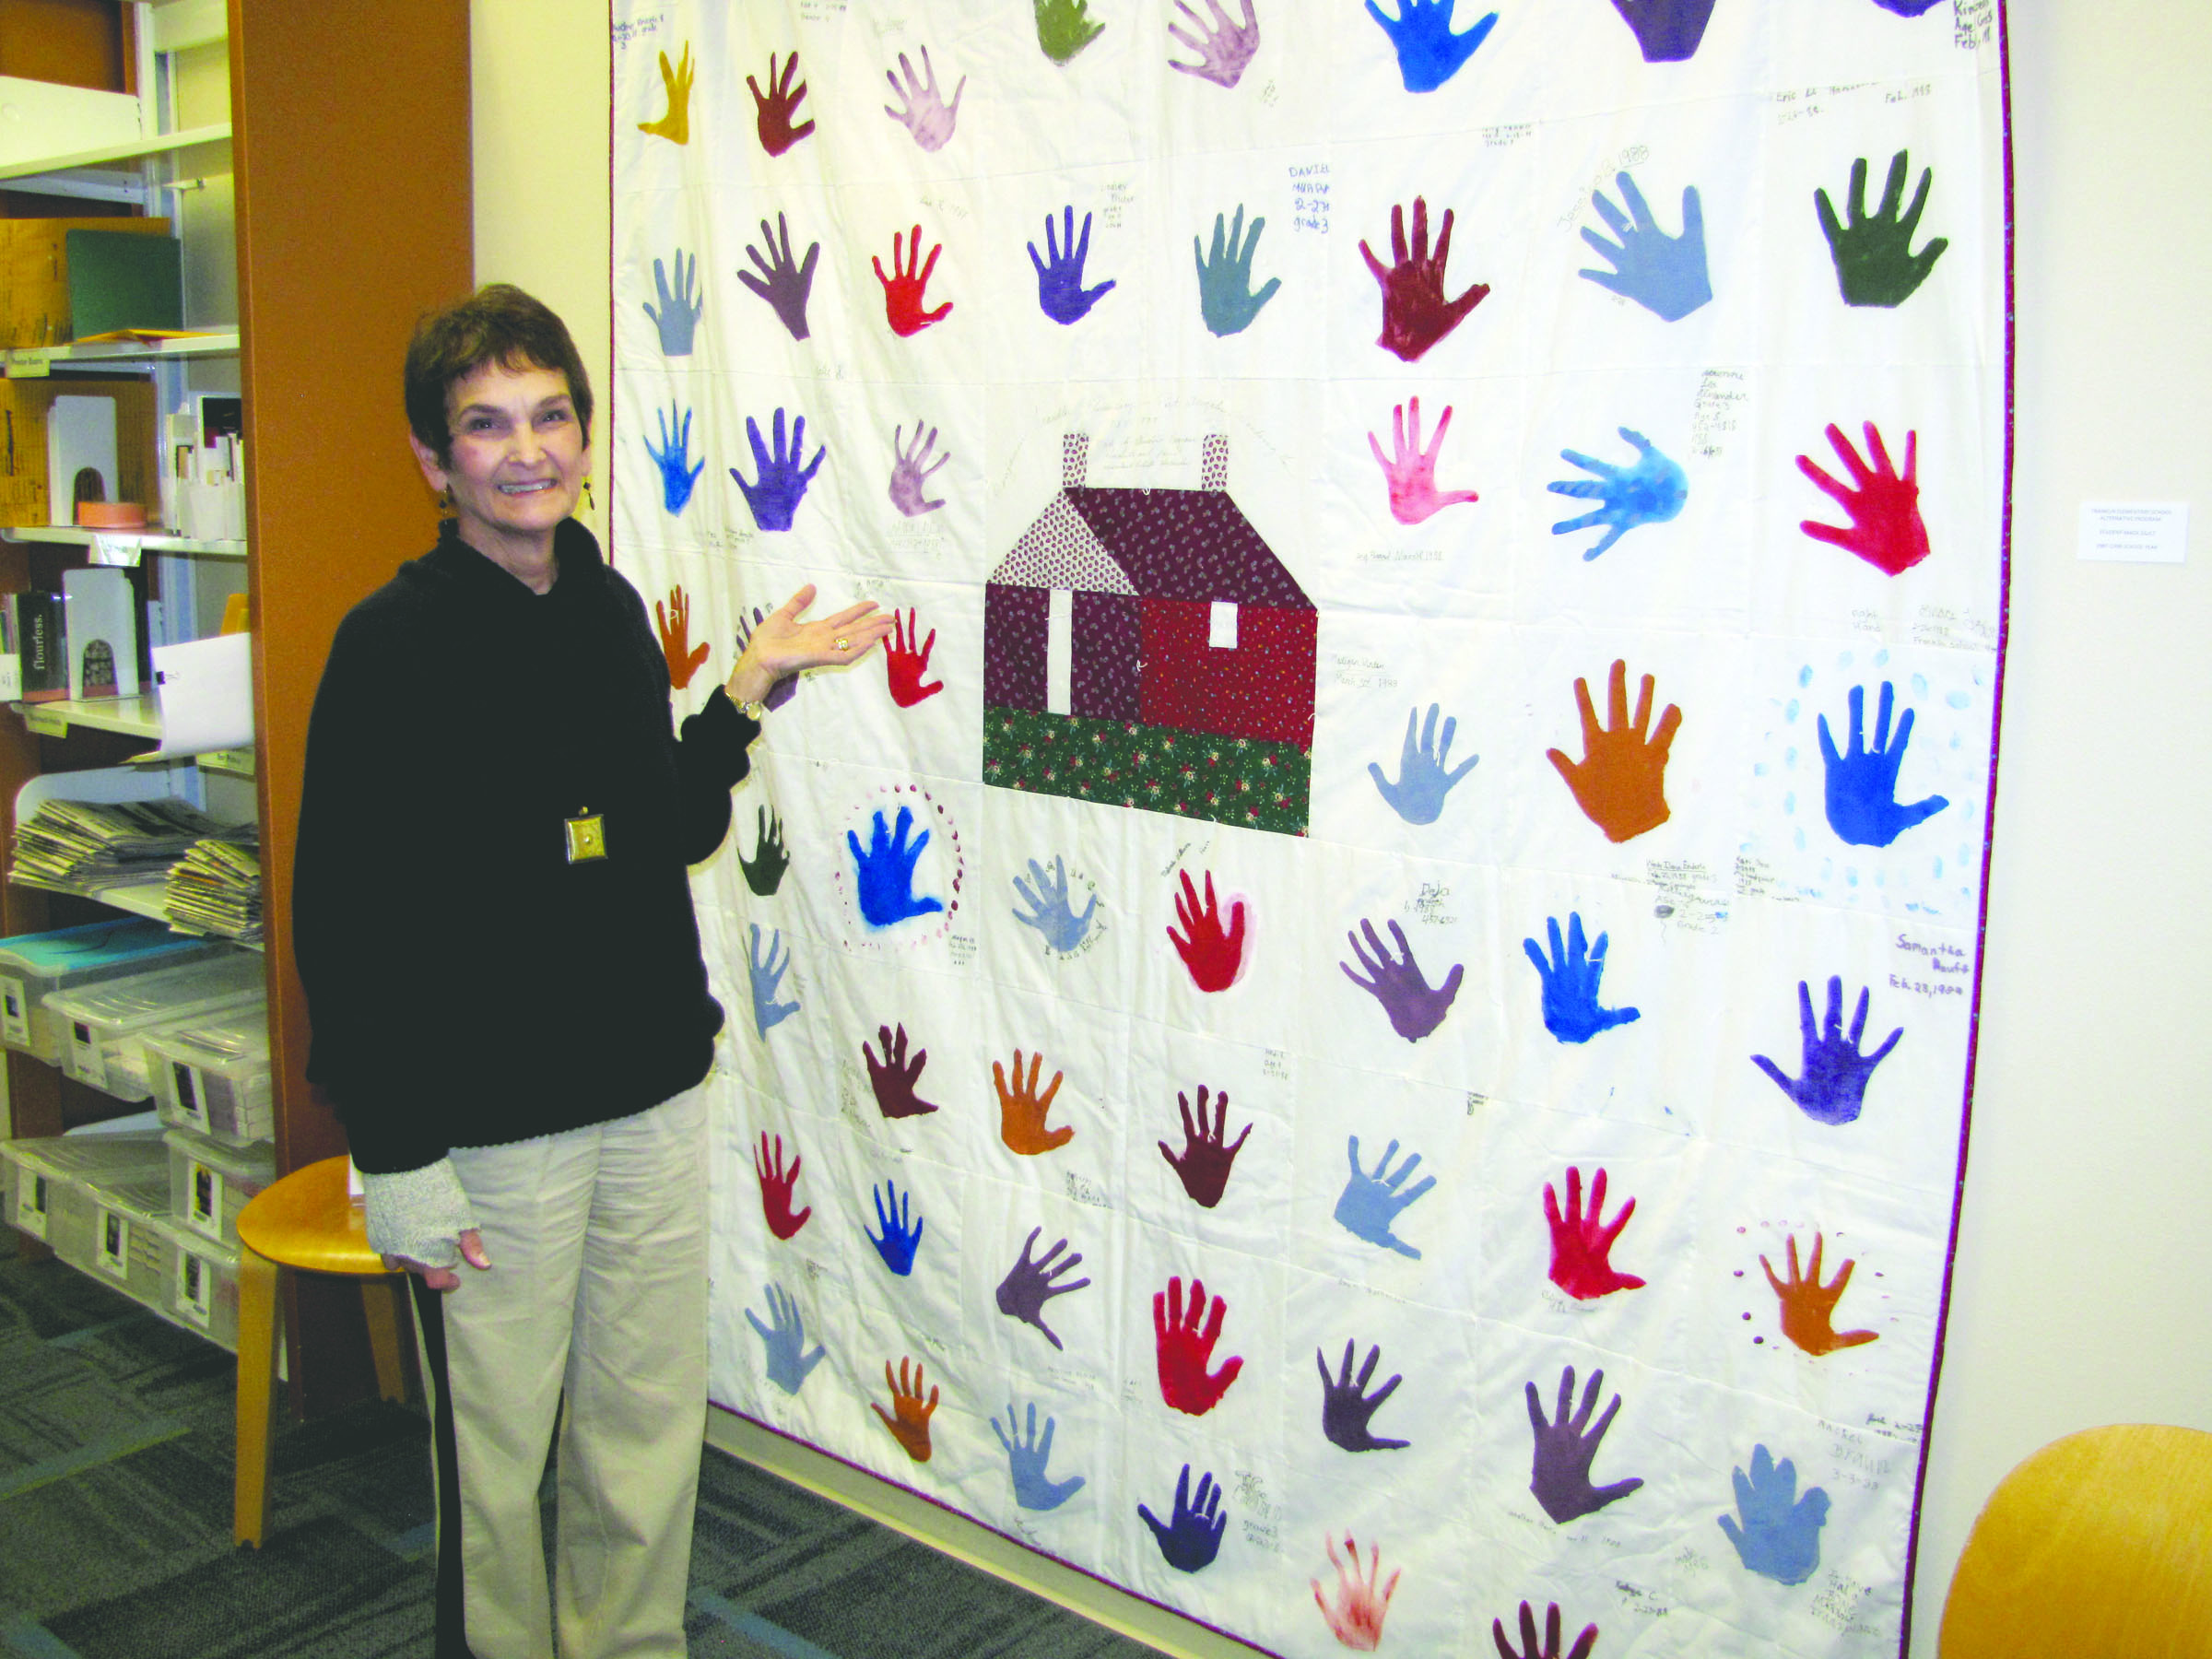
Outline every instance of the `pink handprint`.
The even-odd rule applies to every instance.
[[[1478,500],[1477,493],[1470,488],[1440,493],[1434,482],[1437,458],[1453,417],[1453,407],[1446,405],[1428,449],[1422,448],[1418,399],[1416,395],[1406,404],[1394,406],[1394,454],[1386,458],[1373,432],[1368,434],[1371,449],[1386,479],[1392,513],[1399,524],[1420,524],[1448,505]]]
[[[1847,549],[1891,576],[1899,574],[1926,559],[1932,548],[1919,508],[1916,475],[1916,430],[1908,432],[1902,475],[1896,471],[1877,426],[1869,420],[1863,429],[1872,465],[1867,464],[1834,422],[1825,429],[1830,443],[1858,487],[1851,489],[1802,453],[1796,463],[1806,477],[1838,502],[1852,520],[1848,529],[1810,520],[1801,521],[1801,530],[1809,536]]]
[[[1392,266],[1385,268],[1362,239],[1359,251],[1382,290],[1384,322],[1377,344],[1406,361],[1415,361],[1450,333],[1490,292],[1488,284],[1473,284],[1457,300],[1444,298],[1444,273],[1453,225],[1453,211],[1445,209],[1433,258],[1430,255],[1428,213],[1424,197],[1415,198],[1412,240],[1408,247],[1402,206],[1394,205],[1392,215]]]
[[[1609,1263],[1609,1251],[1635,1211],[1635,1198],[1629,1199],[1609,1225],[1602,1218],[1606,1188],[1606,1171],[1600,1167],[1594,1173],[1587,1213],[1583,1209],[1580,1167],[1570,1166],[1567,1174],[1567,1203],[1563,1216],[1553,1185],[1545,1183],[1545,1211],[1551,1235],[1550,1280],[1578,1300],[1595,1300],[1618,1290],[1645,1287],[1645,1279],[1618,1272]]]
[[[1339,1576],[1335,1607],[1324,1598],[1319,1580],[1310,1580],[1315,1600],[1331,1630],[1342,1645],[1359,1651],[1372,1652],[1379,1646],[1387,1608],[1403,1571],[1395,1569],[1378,1593],[1376,1584],[1380,1575],[1380,1545],[1371,1546],[1370,1563],[1362,1578],[1357,1544],[1347,1532],[1343,1544],[1351,1559],[1349,1570],[1339,1557],[1333,1538],[1326,1540],[1328,1557]]]

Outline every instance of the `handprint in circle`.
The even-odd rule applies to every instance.
[[[1792,1078],[1766,1055],[1753,1055],[1753,1062],[1810,1117],[1823,1124],[1841,1125],[1854,1122],[1863,1111],[1865,1092],[1875,1068],[1891,1053],[1904,1033],[1900,1026],[1871,1054],[1861,1052],[1860,1044],[1869,1015],[1869,990],[1862,988],[1847,1036],[1841,1027],[1842,981],[1832,975],[1828,982],[1825,1025],[1816,1027],[1808,982],[1800,980],[1801,1076]]]
[[[855,864],[857,901],[864,920],[873,928],[885,928],[920,915],[943,912],[943,901],[933,896],[914,894],[912,884],[918,860],[930,841],[931,831],[925,829],[911,841],[914,819],[911,808],[900,806],[894,826],[888,825],[881,810],[873,812],[870,841],[865,851],[855,831],[847,830],[848,846]]]
[[[1823,1236],[1817,1231],[1808,1262],[1801,1273],[1795,1235],[1787,1236],[1787,1281],[1778,1277],[1765,1254],[1759,1256],[1760,1265],[1780,1302],[1780,1323],[1783,1335],[1801,1350],[1815,1357],[1877,1341],[1879,1334],[1871,1330],[1834,1331],[1833,1312],[1849,1285],[1856,1261],[1846,1257],[1832,1282],[1821,1283]]]
[[[1841,840],[1851,845],[1885,847],[1950,803],[1938,794],[1909,805],[1896,800],[1897,779],[1914,723],[1914,711],[1906,710],[1891,735],[1894,693],[1892,682],[1882,682],[1872,747],[1865,747],[1864,732],[1864,687],[1853,686],[1848,692],[1848,749],[1839,753],[1824,713],[1818,717],[1818,735],[1825,767],[1825,811],[1830,826]]]
[[[1552,534],[1564,535],[1603,525],[1606,535],[1581,555],[1585,561],[1594,560],[1612,547],[1630,529],[1645,524],[1669,522],[1680,514],[1687,500],[1688,480],[1684,468],[1653,447],[1642,434],[1622,426],[1618,434],[1638,452],[1635,461],[1626,465],[1611,464],[1572,450],[1561,450],[1562,459],[1596,476],[1590,479],[1552,480],[1546,488],[1557,494],[1602,503],[1580,516],[1553,524]]]

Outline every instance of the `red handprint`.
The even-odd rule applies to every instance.
[[[694,649],[688,646],[688,599],[681,585],[673,587],[665,603],[656,599],[654,606],[657,629],[673,688],[679,690],[686,688],[710,653],[710,646],[702,642]]]
[[[1550,1280],[1576,1300],[1594,1300],[1620,1289],[1644,1288],[1645,1279],[1618,1272],[1609,1263],[1609,1251],[1635,1211],[1636,1199],[1628,1199],[1610,1225],[1603,1221],[1607,1175],[1603,1168],[1594,1172],[1587,1213],[1583,1209],[1580,1167],[1571,1166],[1567,1172],[1567,1202],[1563,1217],[1554,1187],[1547,1181],[1544,1191],[1545,1211],[1551,1233]]]
[[[794,48],[779,77],[776,56],[772,52],[769,61],[770,93],[764,97],[753,76],[746,77],[757,108],[757,130],[762,147],[770,157],[779,157],[813,131],[815,123],[810,119],[794,127],[790,120],[808,89],[803,84],[793,89],[798,56]]]
[[[910,336],[942,319],[952,308],[952,302],[947,301],[933,312],[924,312],[925,288],[942,249],[942,243],[934,245],[925,264],[920,263],[920,226],[913,226],[911,243],[902,251],[900,235],[893,233],[893,276],[886,276],[878,257],[871,256],[871,263],[885,291],[887,319],[894,333],[902,337]]]
[[[1226,1317],[1226,1299],[1215,1297],[1208,1320],[1204,1283],[1194,1278],[1186,1320],[1181,1277],[1171,1277],[1167,1292],[1155,1294],[1153,1305],[1159,1380],[1163,1399],[1170,1406],[1193,1416],[1203,1416],[1218,1403],[1241,1372],[1242,1359],[1235,1356],[1225,1360],[1219,1371],[1209,1375],[1206,1370]]]
[[[787,1171],[783,1163],[783,1150],[780,1134],[774,1139],[772,1157],[769,1135],[763,1131],[754,1159],[766,1221],[772,1234],[779,1240],[788,1241],[801,1230],[811,1216],[811,1206],[794,1214],[791,1206],[794,1190],[803,1160],[794,1151]]]
[[[1863,429],[1872,465],[1867,465],[1838,426],[1831,422],[1825,430],[1830,443],[1857,485],[1856,490],[1845,486],[1803,453],[1796,463],[1806,477],[1838,502],[1853,521],[1848,530],[1811,520],[1801,521],[1801,530],[1809,536],[1845,548],[1890,575],[1897,575],[1927,559],[1931,550],[1926,529],[1919,510],[1916,474],[1916,430],[1908,432],[1903,474],[1898,475],[1877,427],[1869,420]]]
[[[1823,1237],[1818,1231],[1802,1277],[1795,1235],[1788,1236],[1787,1283],[1778,1277],[1763,1253],[1759,1262],[1780,1301],[1781,1326],[1785,1336],[1805,1352],[1817,1357],[1878,1340],[1878,1333],[1869,1330],[1837,1332],[1832,1329],[1833,1312],[1849,1284],[1856,1262],[1847,1257],[1831,1284],[1820,1284]]]
[[[910,708],[944,689],[942,681],[922,683],[936,635],[934,627],[917,652],[913,644],[919,634],[914,610],[911,606],[902,624],[895,609],[892,614],[893,638],[884,655],[889,691],[897,706]]]
[[[1171,927],[1166,931],[1199,991],[1210,993],[1223,991],[1234,982],[1242,965],[1245,931],[1245,905],[1241,900],[1231,900],[1230,925],[1225,933],[1210,870],[1205,874],[1205,900],[1201,907],[1198,893],[1186,871],[1181,877],[1182,891],[1174,903],[1182,935]]]
[[[1430,254],[1428,216],[1425,198],[1417,197],[1414,206],[1413,236],[1409,250],[1402,205],[1392,206],[1392,265],[1386,269],[1362,239],[1360,253],[1382,290],[1382,331],[1376,343],[1406,361],[1416,361],[1451,332],[1489,292],[1488,285],[1476,283],[1454,300],[1444,298],[1444,273],[1453,225],[1453,210],[1444,211],[1433,258]]]

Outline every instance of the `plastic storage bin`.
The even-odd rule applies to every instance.
[[[139,1039],[151,1028],[265,999],[264,961],[258,955],[235,951],[187,966],[117,979],[47,996],[45,1005],[56,1018],[62,1033],[62,1062],[66,1074],[89,1086],[124,1100],[144,1100],[151,1095]]]
[[[142,1040],[147,1075],[162,1123],[241,1147],[274,1137],[274,1095],[265,1005],[195,1018],[151,1030]]]
[[[53,1242],[56,1252],[66,1263],[112,1285],[143,1304],[159,1307],[164,1299],[169,1245],[165,1236],[168,1184],[165,1177],[114,1184],[89,1184],[80,1188],[88,1223],[81,1232],[81,1245],[74,1230],[65,1230],[70,1236]]]
[[[6,1218],[22,1231],[41,1239],[71,1260],[84,1265],[91,1260],[95,1206],[91,1188],[150,1182],[167,1172],[171,1151],[159,1134],[67,1135],[0,1142],[0,1155],[13,1166],[13,1201]]]
[[[236,1217],[250,1199],[276,1180],[274,1146],[241,1148],[174,1127],[162,1133],[168,1147],[171,1218],[181,1228],[188,1228],[205,1239],[233,1247],[237,1246]]]
[[[236,1244],[222,1244],[171,1218],[148,1224],[164,1242],[163,1270],[167,1287],[166,1296],[154,1303],[178,1323],[201,1333],[233,1353],[237,1349],[239,1253]]]
[[[179,936],[155,920],[134,917],[54,931],[0,938],[0,1044],[21,1050],[52,1064],[61,1060],[61,1029],[42,1003],[47,995],[112,979],[204,959],[228,949],[220,942]]]

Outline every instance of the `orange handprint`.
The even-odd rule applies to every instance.
[[[1035,1156],[1063,1146],[1074,1136],[1074,1127],[1065,1125],[1048,1131],[1043,1123],[1065,1075],[1057,1070],[1040,1098],[1037,1087],[1041,1066],[1041,1053],[1032,1056],[1025,1081],[1022,1071],[1023,1054],[1018,1048],[1014,1054],[1014,1086],[1010,1090],[1004,1067],[994,1060],[993,1069],[1002,1113],[1001,1135],[1003,1143],[1017,1155]]]
[[[1820,1284],[1823,1237],[1818,1231],[1805,1272],[1801,1277],[1796,1239],[1788,1237],[1786,1283],[1776,1276],[1765,1254],[1759,1259],[1780,1301],[1781,1327],[1785,1336],[1805,1352],[1817,1357],[1878,1340],[1878,1333],[1869,1330],[1837,1332],[1832,1329],[1833,1312],[1850,1281],[1855,1263],[1847,1257],[1830,1285]]]
[[[710,653],[710,646],[702,642],[693,650],[688,644],[688,598],[680,585],[672,588],[667,602],[654,601],[656,626],[673,688],[680,690],[686,688]]]
[[[1555,747],[1547,754],[1567,783],[1583,813],[1615,842],[1626,841],[1665,822],[1670,815],[1664,793],[1664,777],[1672,740],[1683,719],[1677,707],[1670,703],[1660,716],[1655,731],[1650,728],[1655,680],[1643,675],[1633,723],[1628,716],[1625,660],[1616,660],[1609,672],[1607,727],[1599,728],[1586,679],[1578,677],[1573,685],[1580,712],[1584,758],[1578,765]]]
[[[641,132],[665,137],[679,145],[688,144],[688,103],[694,75],[690,48],[688,41],[682,48],[679,65],[673,69],[665,52],[659,53],[659,66],[667,102],[667,113],[657,121],[638,124]]]
[[[891,1393],[895,1416],[872,1400],[869,1404],[913,1462],[928,1463],[933,1453],[928,1420],[939,1403],[939,1389],[932,1384],[925,1403],[920,1394],[924,1383],[924,1366],[918,1361],[912,1363],[910,1383],[909,1360],[902,1357],[895,1380],[888,1360],[885,1362],[886,1380]]]

